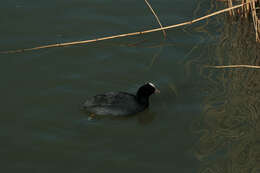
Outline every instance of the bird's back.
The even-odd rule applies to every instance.
[[[99,115],[105,115],[122,116],[134,114],[138,112],[143,111],[146,107],[138,102],[135,95],[124,92],[111,92],[103,94],[94,96],[95,97],[90,98],[85,102],[83,106],[88,112],[93,113]]]

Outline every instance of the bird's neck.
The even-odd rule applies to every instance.
[[[142,104],[146,106],[147,108],[149,105],[149,97],[147,97],[140,95],[137,93],[136,98],[137,96],[137,101]]]

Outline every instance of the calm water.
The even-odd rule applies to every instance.
[[[206,87],[208,82],[201,74],[199,65],[212,60],[208,57],[216,57],[214,52],[216,40],[219,36],[218,18],[213,18],[210,26],[205,21],[185,28],[174,29],[167,32],[168,36],[167,40],[163,41],[161,32],[140,36],[111,40],[84,45],[40,50],[16,54],[0,55],[1,94],[2,102],[0,121],[0,156],[1,170],[6,173],[22,172],[160,172],[158,171],[189,173],[198,171],[201,164],[193,152],[195,142],[199,140],[191,132],[190,126],[194,120],[202,115],[205,102],[202,86]],[[76,0],[72,1],[46,0],[3,0],[0,7],[0,51],[13,49],[34,47],[41,45],[87,39],[137,31],[159,27],[153,16],[143,1],[132,1]],[[134,93],[140,85],[148,81],[154,82],[161,91],[161,94],[152,96],[150,109],[131,118],[122,120],[103,119],[89,122],[85,113],[80,111],[79,106],[87,97],[100,93],[120,90]],[[163,25],[168,25],[182,22],[207,13],[211,10],[215,10],[216,4],[204,1],[195,1],[166,0],[162,1],[150,1],[158,13]],[[224,47],[218,51],[223,53]]]

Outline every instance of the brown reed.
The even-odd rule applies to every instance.
[[[231,17],[232,16],[236,16],[237,13],[238,14],[243,18],[248,18],[249,15],[253,16],[252,17],[253,22],[255,31],[256,42],[260,42],[259,34],[260,32],[260,21],[257,15],[256,10],[256,3],[260,2],[258,1],[260,0],[241,0],[241,3],[246,3],[246,5],[245,6],[241,8],[241,12],[237,10],[238,11],[235,15],[235,13],[234,11],[229,13]],[[233,0],[228,0],[228,7],[232,7],[233,5]]]
[[[226,68],[247,68],[260,69],[260,66],[250,65],[225,65],[221,66],[206,66],[204,67],[213,68],[219,69]]]
[[[250,3],[251,13],[254,25],[256,36],[256,41],[260,42],[258,41],[260,41],[259,35],[260,29],[259,24],[259,20],[257,16],[256,11],[255,1],[251,0],[253,1],[250,1]]]
[[[234,10],[233,9],[229,11],[230,16],[234,16],[235,14]],[[232,0],[228,0],[228,6],[231,7],[233,6]]]

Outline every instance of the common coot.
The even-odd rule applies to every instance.
[[[150,83],[146,83],[138,89],[136,95],[125,92],[110,92],[94,96],[86,100],[86,101],[83,105],[84,110],[85,110],[90,113],[96,115],[101,115],[122,116],[133,115],[146,109],[149,105],[149,97],[154,93],[159,93],[160,91],[156,88],[154,84]]]

